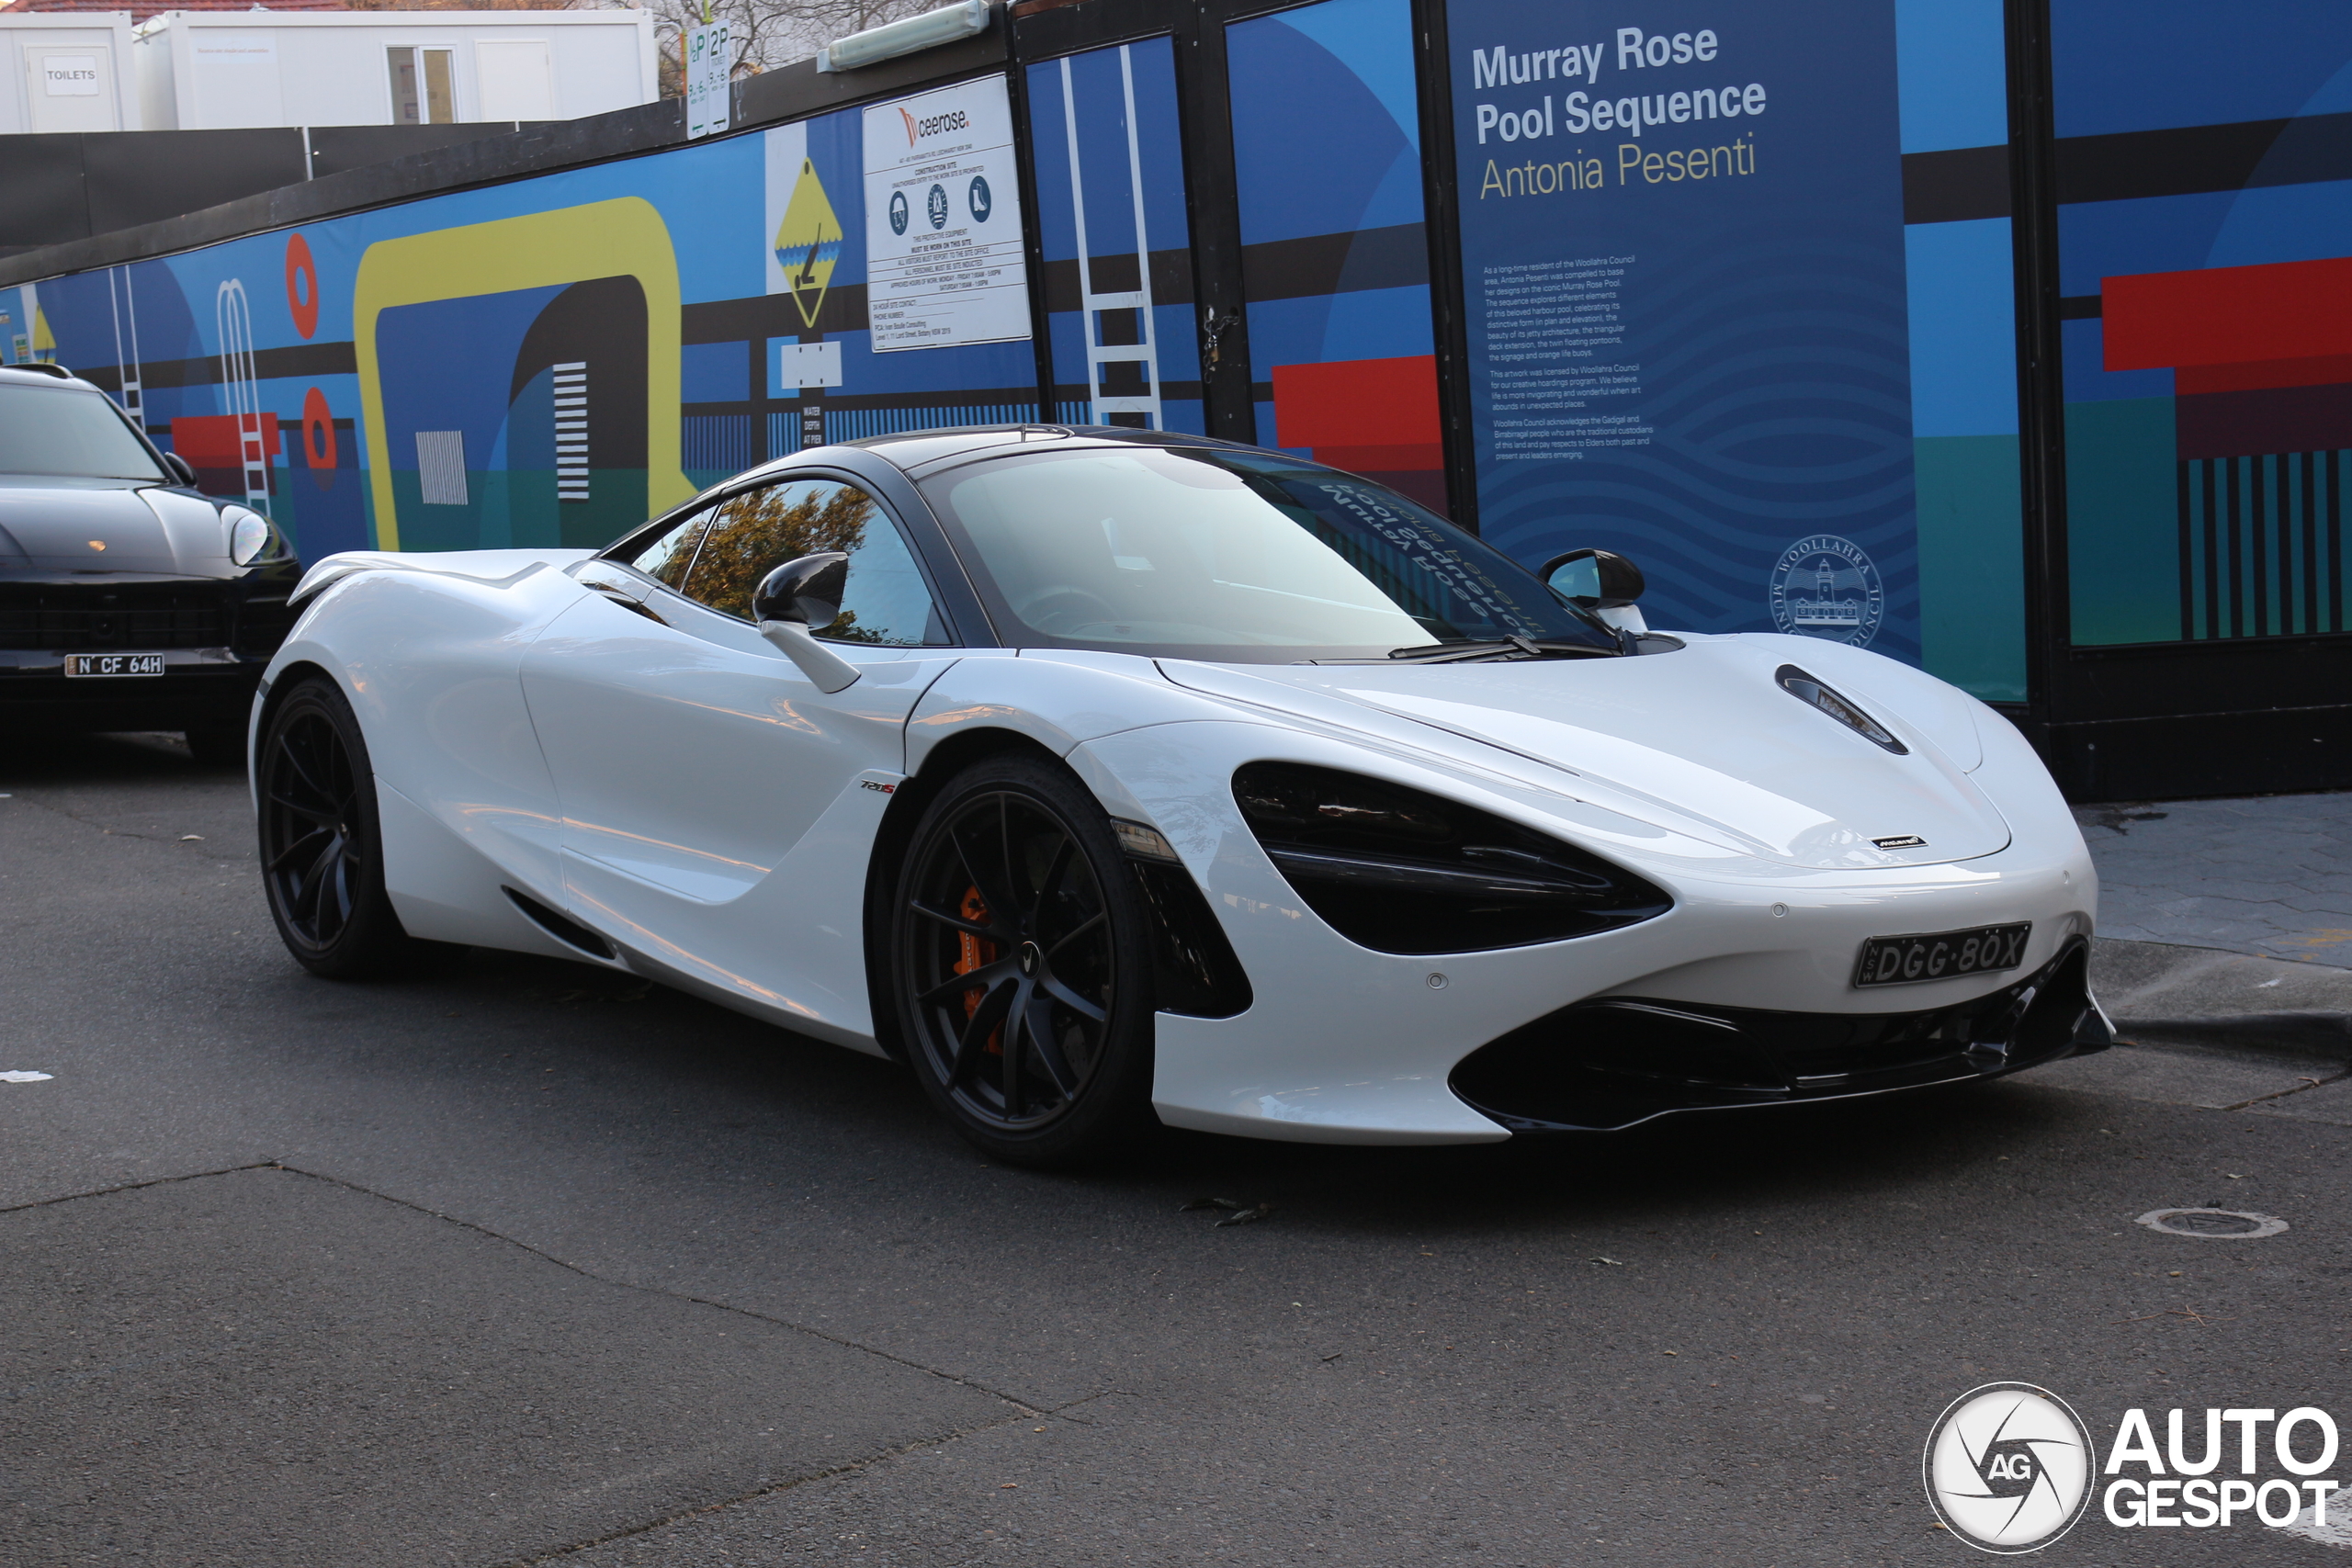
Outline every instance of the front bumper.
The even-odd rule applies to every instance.
[[[130,647],[95,651],[136,653],[162,651],[166,670],[162,677],[66,678],[62,653],[0,650],[0,725],[9,729],[157,730],[244,727],[266,658],[245,658],[226,648],[157,650]]]
[[[1153,727],[1087,742],[1069,756],[1113,814],[1158,826],[1192,870],[1248,973],[1255,995],[1247,1011],[1221,1020],[1161,1013],[1157,1023],[1153,1101],[1162,1122],[1198,1130],[1293,1141],[1396,1145],[1500,1141],[1516,1134],[1451,1083],[1456,1066],[1486,1045],[1577,1005],[1615,998],[1700,1012],[1737,1010],[1860,1021],[1962,1011],[2049,969],[2090,935],[2098,883],[2075,823],[2022,742],[1991,756],[1980,775],[2015,829],[2008,847],[1967,862],[1881,870],[1809,871],[1709,848],[1504,773],[1510,758],[1476,770],[1269,724],[1190,722]],[[1674,897],[1668,914],[1613,931],[1528,947],[1418,956],[1374,953],[1348,941],[1314,916],[1267,858],[1232,802],[1229,780],[1239,764],[1262,759],[1348,768],[1455,798],[1566,839],[1625,865]],[[2014,920],[2034,928],[2019,968],[2009,976],[1928,979],[1879,992],[1851,985],[1860,946],[1874,935],[1976,929]]]
[[[1578,1002],[1507,1033],[1471,1053],[1453,1069],[1448,1084],[1459,1098],[1512,1133],[1617,1131],[1672,1111],[1801,1103],[1992,1077],[2109,1047],[2115,1033],[2087,988],[2087,943],[2078,937],[2034,974],[1978,998],[1920,1011],[1878,1014],[1792,1012],[1613,997]]]
[[[233,578],[0,572],[0,722],[11,729],[125,730],[243,728],[260,676],[292,622],[284,600],[296,567],[291,561],[257,568]],[[67,655],[97,653],[162,654],[165,671],[161,677],[69,677],[63,672]]]

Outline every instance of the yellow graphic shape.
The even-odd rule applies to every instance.
[[[33,313],[31,339],[31,353],[34,361],[48,362],[55,360],[56,345],[53,334],[44,310],[36,305]]]
[[[383,310],[627,275],[638,280],[646,302],[648,506],[653,515],[690,498],[698,491],[680,468],[681,292],[673,244],[658,209],[640,197],[625,197],[374,243],[362,256],[354,283],[354,327],[378,548],[397,551],[399,534],[377,346],[378,318]]]
[[[807,328],[814,331],[823,299],[841,253],[844,232],[811,162],[805,159],[775,240],[775,252],[788,288]]]

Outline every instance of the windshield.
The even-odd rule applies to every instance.
[[[103,394],[65,387],[0,384],[0,473],[154,480],[167,479],[151,453]]]
[[[922,481],[921,488],[959,542],[1003,639],[1016,646],[1073,647],[1245,662],[1385,656],[1392,649],[1450,640],[1552,639],[1613,652],[1614,642],[1559,603],[1532,574],[1469,535],[1389,490],[1345,474],[1273,455],[1209,448],[1136,446],[1023,455],[971,463]]]

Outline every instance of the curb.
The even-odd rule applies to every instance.
[[[2218,950],[2116,939],[2094,939],[2091,968],[2093,987],[2114,1022],[2121,1043],[2146,1045],[2174,1045],[2272,1055],[2315,1056],[2352,1067],[2352,970]]]
[[[2275,1011],[2188,1019],[2119,1017],[2114,1020],[2120,1044],[2219,1047],[2254,1054],[2318,1057],[2352,1066],[2352,1014],[2315,1011]]]

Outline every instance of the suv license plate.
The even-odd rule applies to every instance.
[[[2032,926],[2026,922],[1945,932],[1871,938],[1864,942],[1853,982],[1857,987],[1930,981],[2014,968],[2022,962]]]
[[[64,660],[63,673],[69,677],[110,677],[161,676],[165,673],[165,657],[159,653],[67,655]]]

